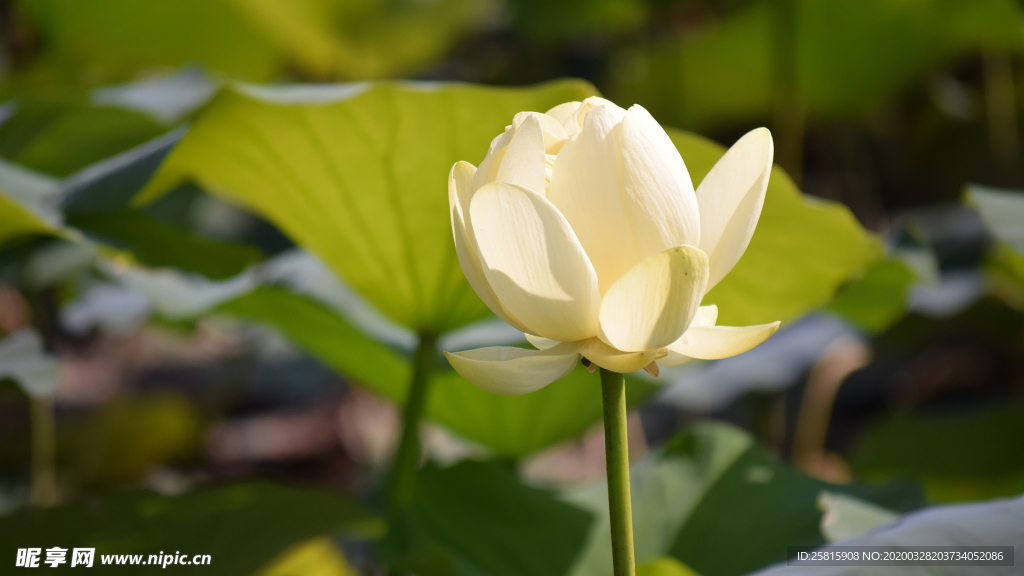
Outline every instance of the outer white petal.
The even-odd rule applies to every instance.
[[[487,281],[480,262],[472,229],[467,220],[469,216],[469,203],[472,196],[472,180],[477,169],[467,162],[458,162],[452,168],[449,178],[449,198],[451,222],[458,260],[468,282],[487,307],[497,316],[507,323],[520,330],[524,330],[521,323],[513,317],[502,305]]]
[[[495,178],[496,181],[514,184],[527,188],[541,195],[546,195],[546,156],[543,129],[535,116],[528,116],[523,121],[513,135],[503,156]]]
[[[654,360],[658,352],[657,350],[651,350],[640,352],[625,352],[612,347],[598,339],[594,338],[586,342],[581,352],[584,357],[601,368],[621,373],[630,373],[644,368]]]
[[[714,326],[717,320],[718,313],[718,309],[716,305],[707,305],[699,308],[688,330],[698,327]],[[691,357],[675,352],[669,349],[663,349],[657,359],[658,365],[666,367],[671,367],[681,365],[691,360]]]
[[[511,347],[491,347],[455,353],[444,352],[447,358],[454,369],[468,381],[485,390],[502,395],[519,395],[532,392],[556,381],[572,372],[580,356],[579,351],[581,343],[564,343],[552,349],[540,351]]]
[[[472,190],[476,190],[488,183],[495,181],[503,159],[511,140],[515,133],[515,128],[510,124],[503,133],[493,139],[485,156],[481,162],[475,174],[473,181]]]
[[[711,289],[733,268],[745,251],[753,234],[762,209],[773,161],[773,141],[770,133],[765,127],[749,132],[733,145],[712,169],[697,188],[696,195],[700,213],[701,231],[699,247],[710,256],[710,277],[707,289]]]
[[[612,346],[623,351],[637,352],[665,347],[680,338],[696,315],[708,276],[708,261],[704,252],[691,246],[678,246],[658,253],[639,263],[615,282],[605,295],[600,308],[600,339]]]
[[[528,328],[522,331],[562,341],[584,340],[597,334],[600,299],[597,277],[587,256],[566,220],[547,199],[525,188],[510,184],[494,182],[477,191],[473,197],[470,209],[474,231],[485,276],[500,301],[512,315]]]
[[[781,322],[777,321],[769,324],[742,327],[720,326],[697,326],[689,328],[678,340],[666,347],[671,352],[692,358],[709,360],[720,359],[737,355],[752,349],[766,340],[777,331]]]
[[[546,350],[558,345],[562,342],[559,341],[538,336],[527,333],[524,333],[526,340],[535,347],[540,350]]]
[[[643,108],[635,106],[623,115],[607,105],[589,106],[587,100],[577,115],[585,115],[584,131],[564,145],[553,167],[548,197],[567,218],[594,265],[603,294],[623,274],[645,258],[671,247],[686,244],[696,246],[699,240],[700,225],[696,199],[684,163],[665,132]]]

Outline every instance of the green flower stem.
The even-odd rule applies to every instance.
[[[435,364],[436,344],[436,336],[429,334],[420,334],[419,344],[415,353],[412,378],[408,391],[403,416],[403,427],[399,446],[392,467],[387,494],[389,519],[393,520],[411,504],[415,487],[415,478],[421,454],[421,445],[419,437],[419,424],[425,409],[429,380]]]
[[[626,396],[624,375],[601,368],[600,373],[603,400],[607,479],[608,489],[614,576],[634,576],[635,568],[629,474]]]
[[[43,507],[54,506],[57,502],[57,494],[55,474],[55,455],[56,429],[52,399],[46,398],[30,398],[31,432],[31,500],[34,505]]]

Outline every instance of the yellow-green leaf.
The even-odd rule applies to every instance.
[[[561,102],[578,100],[594,92],[592,87],[580,81],[561,81],[528,88],[498,88],[455,84],[443,85],[394,83],[272,89],[239,87],[225,89],[198,117],[142,194],[141,202],[151,200],[185,180],[196,180],[202,187],[253,210],[274,223],[300,245],[313,252],[376,307],[395,320],[418,331],[443,332],[489,314],[465,280],[455,254],[448,212],[447,173],[457,160],[481,161],[491,139],[502,132],[515,113],[524,110],[544,111]]]
[[[754,325],[779,320],[786,321],[829,303],[838,288],[846,282],[861,277],[867,268],[882,255],[882,244],[877,237],[863,229],[846,207],[837,203],[804,196],[780,167],[776,166],[772,170],[762,214],[748,249],[736,266],[704,299],[704,304],[718,304],[720,325]],[[669,133],[680,152],[695,184],[701,181],[725,150],[721,145],[691,133],[671,129]]]

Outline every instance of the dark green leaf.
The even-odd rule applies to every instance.
[[[877,262],[868,269],[863,278],[843,288],[829,305],[828,309],[842,316],[864,330],[873,333],[879,333],[891,326],[906,312],[909,291],[912,285],[917,279],[916,273],[905,263],[897,259],[888,258]]]
[[[786,559],[787,546],[824,543],[819,527],[822,514],[816,502],[822,490],[852,495],[900,512],[922,505],[920,493],[911,485],[893,485],[877,488],[860,485],[834,485],[804,476],[759,445],[748,434],[725,424],[705,423],[679,434],[656,456],[631,466],[631,480],[636,558],[639,563],[670,555],[703,576],[737,576]],[[603,485],[568,497],[586,507],[602,519],[573,571],[572,576],[606,576],[611,560],[608,544],[607,494]],[[743,554],[736,553],[737,542],[742,543]]]
[[[853,462],[859,473],[876,478],[917,478],[923,483],[930,499],[942,501],[962,501],[1012,495],[1024,492],[1024,402],[1019,401],[993,406],[946,412],[935,410],[895,416],[881,422],[871,428]]]
[[[590,514],[581,509],[560,501],[551,493],[523,485],[510,470],[497,464],[467,461],[448,468],[427,467],[420,472],[417,479],[417,491],[411,512],[413,526],[482,572],[491,576],[519,576],[525,574],[540,576],[559,576],[567,572],[585,541],[592,518]]]
[[[246,483],[198,490],[176,497],[168,497],[146,492],[138,492],[98,497],[51,509],[25,509],[0,519],[0,547],[9,551],[29,547],[96,548],[93,571],[101,565],[101,554],[142,554],[146,563],[148,556],[162,553],[210,554],[211,565],[197,567],[175,566],[175,571],[182,573],[213,573],[226,576],[248,576],[291,545],[317,536],[341,532],[358,537],[377,536],[382,526],[346,497],[332,493],[291,488],[268,483]],[[162,566],[133,567],[130,573],[163,574]],[[60,568],[72,574],[76,572],[66,564]]]
[[[85,101],[64,101],[32,100],[18,101],[14,115],[0,126],[0,156],[35,170],[62,177],[148,141],[164,132],[166,128],[146,115],[119,107],[95,106]]]
[[[198,273],[213,279],[225,279],[240,273],[250,265],[261,259],[261,254],[256,248],[242,244],[210,239],[164,223],[136,210],[120,210],[105,213],[72,215],[66,222],[71,226],[82,229],[101,242],[129,251],[142,263],[154,267],[175,267]]]

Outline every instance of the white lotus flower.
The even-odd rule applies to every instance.
[[[568,375],[582,356],[586,364],[624,373],[645,369],[656,374],[658,365],[675,366],[692,358],[717,359],[737,355],[759,344],[776,331],[779,323],[742,327],[716,326],[717,306],[699,306],[704,295],[732,269],[747,248],[761,211],[772,164],[773,142],[767,128],[747,133],[720,159],[695,192],[683,160],[667,134],[645,109],[637,105],[627,111],[600,97],[559,105],[544,114],[523,111],[492,143],[479,168],[460,161],[452,168],[449,181],[450,214],[458,257],[467,280],[489,308],[502,320],[522,331],[537,350],[500,346],[445,354],[456,371],[475,385],[499,394],[513,395],[531,392]]]

